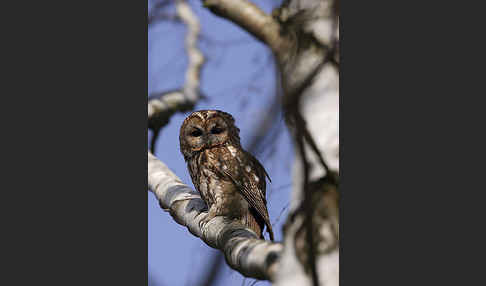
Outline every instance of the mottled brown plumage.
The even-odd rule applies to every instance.
[[[207,221],[216,216],[223,216],[238,220],[254,231],[263,239],[263,229],[265,225],[272,241],[274,237],[266,205],[266,179],[268,175],[263,167],[256,158],[242,148],[240,143],[239,130],[234,123],[234,119],[230,114],[217,110],[202,110],[193,113],[184,120],[180,130],[180,149],[187,164],[194,185],[209,208],[209,213],[205,220]]]

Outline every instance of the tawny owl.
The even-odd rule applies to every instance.
[[[209,208],[208,215],[204,221],[208,221],[216,216],[222,216],[238,220],[263,238],[263,229],[265,225],[272,241],[274,237],[266,205],[266,176],[270,179],[264,168],[256,158],[242,148],[240,144],[239,128],[235,126],[235,120],[230,114],[217,110],[203,110],[194,112],[185,119],[180,130],[180,150],[187,164],[194,185]]]

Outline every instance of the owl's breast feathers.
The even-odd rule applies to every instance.
[[[246,209],[237,211],[247,216],[246,222],[248,227],[252,228],[256,232],[263,237],[262,232],[265,224],[271,240],[275,239],[271,225],[266,204],[266,183],[265,179],[268,175],[263,167],[256,158],[249,153],[239,147],[231,146],[220,146],[202,151],[188,165],[191,170],[191,176],[194,184],[209,207],[216,202],[219,193],[225,193],[221,203],[227,204],[231,204],[234,212],[235,205],[231,203],[229,199],[230,193],[235,191],[243,197],[247,204],[240,204],[240,208]],[[216,206],[222,210],[227,208],[221,206]],[[197,179],[194,174],[199,174]]]

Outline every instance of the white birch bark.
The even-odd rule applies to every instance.
[[[305,94],[305,100],[302,106],[302,112],[308,127],[331,170],[338,171],[339,165],[339,78],[335,68],[328,66],[317,76],[317,81]],[[286,231],[284,242],[284,251],[282,255],[280,268],[275,285],[281,286],[306,285],[312,285],[310,278],[304,271],[295,254],[294,240],[296,231],[302,222],[301,218],[295,221]],[[320,285],[332,286],[339,285],[339,244],[336,244],[329,253],[317,256],[317,268]],[[290,212],[294,211],[300,204],[303,198],[302,188],[303,174],[299,153],[295,152],[296,157],[292,172],[292,182],[293,188],[291,200]],[[316,179],[321,177],[326,173],[316,157],[306,145],[311,168],[310,179]],[[325,234],[329,233],[332,226],[328,224],[323,224],[320,231]]]
[[[307,123],[307,126],[327,164],[331,170],[339,172],[339,70],[329,62],[322,68],[313,81],[303,92],[301,106],[301,113]],[[280,13],[289,18],[303,11],[309,12],[303,19],[299,19],[302,30],[312,35],[321,45],[329,47],[339,35],[339,29],[332,17],[331,7],[332,1],[304,0],[290,0]],[[302,223],[302,218],[295,220],[286,230],[284,242],[284,251],[282,255],[281,262],[275,285],[281,286],[302,285],[312,285],[311,277],[304,270],[296,255],[296,251],[294,242],[296,231]],[[338,222],[338,217],[331,217],[320,226],[320,232],[326,239],[327,244],[320,246],[326,249],[316,256],[316,266],[320,285],[332,286],[339,285],[339,234],[335,235],[331,230],[334,219]],[[301,51],[293,57],[293,61],[281,63],[282,78],[287,88],[291,90],[311,74],[315,66],[326,56],[326,50],[315,53],[312,47]],[[303,199],[302,185],[304,176],[299,152],[295,152],[295,163],[292,170],[293,188],[291,203],[291,213],[299,206]],[[308,159],[310,164],[310,179],[314,180],[325,175],[325,171],[315,154],[306,146]]]
[[[207,245],[223,251],[228,265],[245,276],[260,279],[273,280],[278,266],[278,258],[283,247],[281,243],[275,243],[261,239],[251,230],[238,222],[225,219],[219,216],[212,219],[206,223],[201,223],[207,214],[207,207],[198,193],[186,185],[163,163],[154,156],[148,152],[148,182],[149,188],[157,198],[162,208],[170,213],[176,222],[186,227],[194,235],[202,239]]]

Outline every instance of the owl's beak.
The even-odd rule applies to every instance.
[[[213,140],[213,136],[209,134],[206,134],[204,139],[206,143],[207,141],[210,148],[212,146],[214,142]]]
[[[207,141],[208,143],[208,147],[214,147],[215,144],[217,144],[217,140],[214,139],[217,139],[214,135],[210,134],[206,134],[204,139],[206,143]]]

